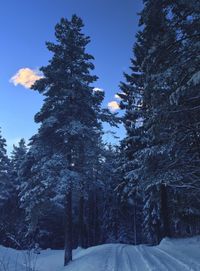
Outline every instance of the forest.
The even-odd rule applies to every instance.
[[[120,114],[114,113],[102,106],[105,94],[102,90],[95,87],[95,83],[98,78],[95,74],[95,57],[88,53],[87,47],[91,39],[84,34],[84,22],[75,14],[69,19],[63,17],[55,27],[55,42],[46,42],[47,49],[52,55],[47,65],[39,68],[43,76],[30,87],[44,98],[41,110],[35,114],[34,120],[39,126],[37,133],[33,135],[28,144],[22,138],[18,145],[14,145],[11,155],[7,155],[6,140],[1,132],[0,138],[0,245],[18,249],[41,248],[65,249],[65,265],[72,260],[72,249],[79,247],[85,248],[108,243],[145,244],[156,245],[165,237],[174,237],[179,238],[200,235],[200,68],[200,2],[196,0],[144,0],[144,6],[139,16],[139,28],[130,58],[130,66],[129,73],[124,73],[124,80],[120,82],[118,91]],[[123,124],[126,132],[124,138],[117,145],[104,142],[104,122],[115,128]]]

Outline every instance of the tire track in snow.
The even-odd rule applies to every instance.
[[[132,264],[131,259],[128,253],[126,247],[127,249],[128,245],[124,245],[126,246],[123,246],[122,254],[123,262],[123,268],[120,270],[117,271],[122,271],[126,270],[127,271],[138,271],[135,263],[135,265]]]
[[[199,271],[200,269],[200,264],[193,256],[192,260],[188,258],[188,256],[186,252],[184,254],[183,251],[177,250],[177,248],[175,252],[174,250],[173,253],[174,257],[181,259],[183,258],[183,259],[187,258],[188,262],[187,261],[188,267],[189,265],[191,269],[192,267],[195,271]],[[162,248],[161,250],[166,251],[164,252],[168,252],[168,250]],[[183,260],[182,262],[184,262]]]
[[[116,269],[114,270],[119,271],[124,271],[124,270],[128,271],[130,270],[124,269],[124,264],[126,264],[126,262],[124,258],[124,248],[128,245],[119,245],[121,246],[117,248],[116,255],[116,266],[115,264]]]
[[[146,247],[143,245],[144,246],[140,246],[140,251],[145,259],[147,261],[151,271],[159,271],[157,270],[162,271],[160,270],[165,271],[169,271],[169,269],[167,269],[165,265],[161,262],[159,258],[154,255],[153,252],[152,247],[150,251],[148,251],[148,247]]]
[[[152,247],[150,248],[151,250],[147,252],[155,259],[155,257],[161,266],[162,264],[163,268],[160,270],[175,271],[180,270],[180,265],[178,263],[178,267],[174,262],[174,260],[172,263],[171,259],[169,262],[169,258],[165,256],[161,255],[161,253],[155,248],[157,247]],[[181,270],[182,271],[182,268]]]
[[[109,270],[108,267],[109,269],[108,263],[109,265],[109,258],[111,257],[108,256],[105,261],[104,267],[102,267],[102,271],[109,271]]]
[[[102,269],[102,271],[115,271],[114,267],[112,266],[116,264],[113,262],[112,264],[112,260],[116,259],[115,258],[115,255],[116,251],[114,253],[114,250],[116,250],[116,247],[114,248],[113,246],[107,253],[108,255],[105,261],[105,263]]]
[[[165,251],[157,247],[154,248],[162,254],[169,258],[174,262],[180,266],[181,268],[185,268],[180,270],[195,271],[197,270],[194,270],[194,269],[190,267],[182,261],[176,258]]]
[[[136,262],[134,265],[133,263],[130,256],[127,252],[126,249],[127,245],[117,245],[107,253],[109,253],[109,255],[106,259],[106,262],[102,270],[103,271],[139,271],[136,266]],[[133,258],[134,256],[134,250],[133,252]]]
[[[103,271],[124,271],[124,269],[120,269],[120,267],[122,263],[122,254],[123,248],[127,245],[115,245],[113,248],[112,247],[108,253],[110,255],[106,258],[106,262],[102,270]]]
[[[133,250],[134,248],[134,254],[131,250],[130,252],[130,245],[126,247],[126,253],[128,257],[129,261],[130,271],[133,271],[132,267],[133,269],[133,266],[135,271],[139,271],[141,270],[141,266],[143,263],[143,267],[146,266],[146,265],[143,260],[140,253],[137,248],[136,246],[132,247]],[[139,263],[138,265],[138,261],[139,259]],[[142,270],[146,271],[144,269],[144,268]],[[142,264],[141,262],[142,259]]]
[[[146,267],[147,270],[151,271],[152,270],[148,262],[145,258],[140,249],[141,249],[141,246],[139,245],[137,246],[135,246],[135,250],[139,253],[140,256],[142,261]]]

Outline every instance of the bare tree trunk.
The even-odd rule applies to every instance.
[[[80,193],[81,193],[79,201],[79,208],[78,213],[79,211],[78,224],[78,245],[82,247],[82,248],[85,247],[85,238],[84,233],[85,229],[84,216],[84,206],[85,204],[84,199],[85,185],[86,185],[84,176],[85,176],[84,168],[85,164],[85,151],[84,144],[82,141],[79,146],[79,161],[77,166],[77,170],[79,171],[83,178],[80,183]]]
[[[84,248],[85,244],[84,246],[84,198],[85,197],[81,196],[79,202],[79,213],[78,228],[78,242],[80,247]]]
[[[64,266],[66,266],[72,259],[72,193],[71,188],[70,186],[66,194],[66,200],[65,211],[66,215],[65,228],[65,236],[64,253]]]
[[[163,222],[163,233],[161,237],[162,238],[166,237],[170,237],[170,228],[169,215],[168,204],[167,193],[166,186],[165,184],[161,184],[161,188],[160,192],[161,196],[161,215]]]
[[[94,200],[93,191],[90,191],[89,194],[89,198],[88,205],[89,203],[88,223],[88,245],[89,247],[94,245],[94,208],[95,208],[94,204]]]
[[[95,191],[95,207],[94,205],[95,211],[95,218],[94,225],[95,223],[94,228],[94,243],[96,246],[99,242],[101,238],[101,236],[99,235],[101,235],[99,227],[99,217],[98,202],[98,198],[97,191]]]
[[[134,204],[133,210],[134,222],[133,220],[134,226],[134,245],[137,245],[137,232],[136,217],[136,210],[137,212],[136,201]]]

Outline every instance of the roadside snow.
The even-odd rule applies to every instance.
[[[134,246],[122,244],[108,244],[89,248],[84,250],[79,248],[73,252],[73,261],[67,267],[63,267],[63,251],[59,250],[50,250],[50,249],[42,251],[38,256],[34,255],[28,255],[26,251],[18,251],[8,248],[0,247],[0,262],[7,263],[9,268],[5,269],[7,271],[26,271],[27,262],[31,259],[31,264],[34,271],[190,271],[200,271],[200,236],[198,237],[183,239],[169,239],[167,238],[162,241],[159,246],[148,246],[142,245]],[[0,264],[0,270],[4,270],[2,266]]]

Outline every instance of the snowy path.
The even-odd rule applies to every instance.
[[[62,270],[69,271],[190,271],[200,271],[200,240],[192,242],[187,240],[193,240],[191,239],[185,239],[182,243],[177,240],[172,241],[168,240],[163,241],[160,246],[153,247],[142,245],[136,246],[124,245],[120,244],[104,245],[97,247],[86,249],[87,253],[84,257],[84,251],[82,257],[78,257],[67,267]]]
[[[108,244],[89,248],[85,250],[79,249],[74,251],[73,260],[67,267],[63,268],[63,251],[57,250],[44,250],[38,257],[37,262],[36,271],[190,271],[200,271],[200,237],[193,237],[195,238],[181,239],[177,240],[173,239],[164,239],[159,246],[147,246],[143,245],[135,246],[120,244]],[[10,260],[13,260],[8,271],[26,271],[22,261],[20,264],[19,259],[23,259],[22,252],[6,248],[0,247],[0,257],[7,254]],[[16,259],[15,254],[18,258],[18,268],[15,267]]]

